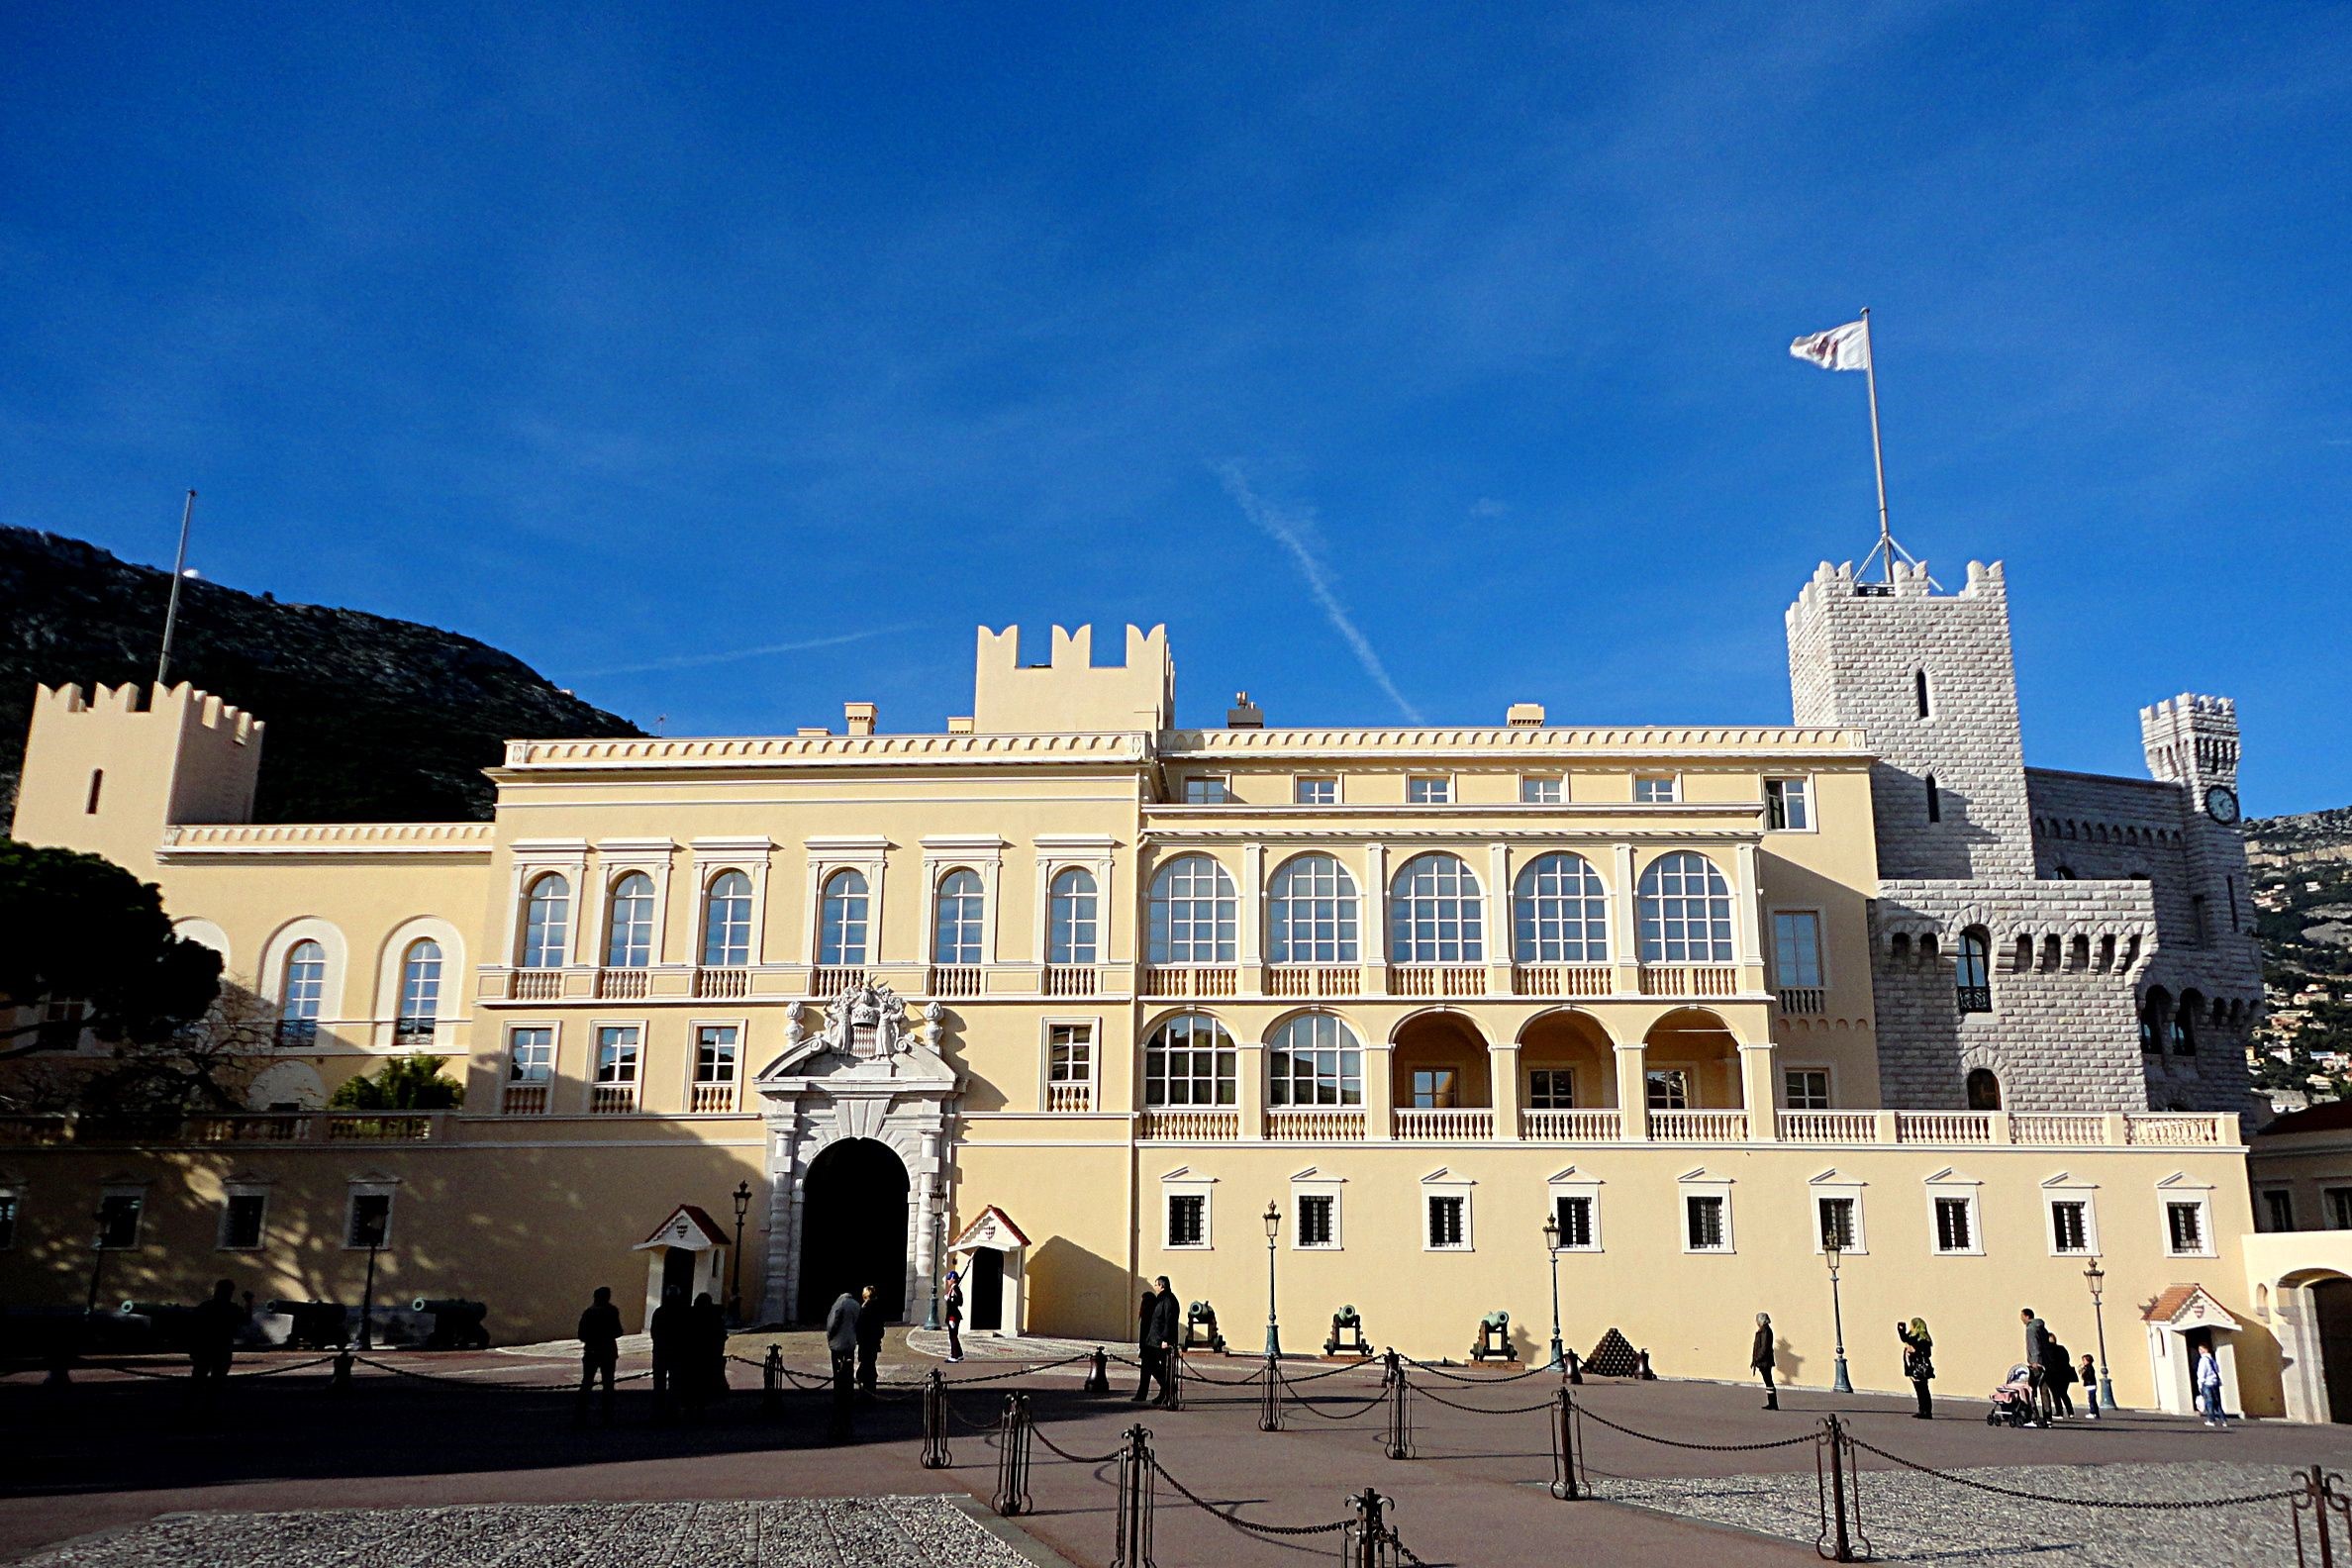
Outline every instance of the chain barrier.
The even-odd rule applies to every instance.
[[[1538,1375],[1550,1369],[1546,1367],[1531,1366],[1516,1373],[1498,1376],[1465,1375],[1453,1372],[1435,1364],[1421,1362],[1409,1356],[1402,1356],[1402,1360],[1418,1369],[1460,1383],[1486,1385],[1508,1383]]]
[[[945,1468],[951,1463],[946,1426],[947,1405],[943,1377],[934,1369],[930,1373],[923,1392],[923,1444],[919,1463],[926,1469]]]
[[[1581,1440],[1581,1410],[1576,1405],[1569,1388],[1564,1386],[1556,1391],[1557,1416],[1551,1431],[1554,1474],[1550,1489],[1554,1498],[1563,1501],[1576,1501],[1591,1495],[1590,1481],[1585,1469]]]
[[[1662,1437],[1622,1425],[1584,1407],[1578,1408],[1593,1421],[1611,1429],[1635,1439],[1686,1450],[1712,1452],[1746,1452],[1770,1450],[1818,1441],[1815,1433],[1806,1433],[1784,1439],[1747,1443],[1701,1443]]]
[[[1367,1358],[1338,1365],[1287,1380],[1296,1383],[1308,1382],[1355,1371],[1372,1369],[1380,1365],[1376,1359]]]
[[[1154,1514],[1153,1479],[1157,1466],[1149,1445],[1150,1430],[1139,1422],[1127,1429],[1120,1460],[1115,1520],[1115,1544],[1110,1568],[1157,1568],[1152,1554]]]
[[[2214,1499],[2171,1500],[2120,1500],[2085,1498],[2026,1492],[1939,1470],[1903,1457],[1856,1438],[1848,1438],[1853,1446],[1907,1469],[1958,1486],[2027,1502],[2134,1512],[2175,1512],[2246,1506],[2284,1501],[2305,1495],[2308,1483],[2300,1481],[2296,1487],[2284,1490]]]
[[[166,1381],[184,1381],[193,1374],[186,1371],[170,1371],[123,1363],[81,1362],[82,1370],[113,1372],[128,1376]],[[269,1366],[243,1372],[233,1371],[225,1375],[229,1377],[262,1377],[309,1369],[328,1364],[337,1358],[332,1355],[324,1355],[314,1359],[290,1364]]]
[[[1392,1348],[1385,1356],[1386,1369],[1387,1419],[1382,1440],[1382,1452],[1390,1460],[1408,1460],[1415,1456],[1410,1406],[1411,1389],[1397,1353]]]
[[[1057,1445],[1042,1427],[1036,1426],[1032,1421],[1030,1430],[1035,1439],[1064,1461],[1086,1465],[1099,1465],[1121,1459],[1126,1450],[1122,1447],[1100,1456],[1085,1456],[1073,1454]]]
[[[1289,1392],[1294,1403],[1309,1414],[1331,1421],[1343,1421],[1365,1414],[1388,1398],[1386,1389],[1376,1391],[1368,1398],[1355,1404],[1355,1408],[1342,1415],[1332,1415],[1320,1409],[1307,1397],[1299,1394],[1295,1382],[1285,1375],[1282,1379],[1282,1387]]]
[[[2341,1478],[2326,1471],[2323,1466],[2313,1465],[2302,1476],[2302,1491],[2291,1504],[2291,1519],[2294,1528],[2299,1568],[2311,1568],[2304,1547],[2304,1519],[2307,1514],[2314,1527],[2317,1568],[2333,1568],[2335,1557],[2335,1520],[2344,1522],[2348,1548],[2352,1546],[2352,1499],[2336,1489]]]
[[[568,1384],[530,1384],[458,1377],[402,1367],[365,1356],[350,1356],[352,1362],[416,1381],[467,1388],[539,1393],[571,1393],[573,1388]]]
[[[1550,1397],[1532,1404],[1491,1409],[1465,1404],[1446,1398],[1430,1389],[1417,1387],[1415,1392],[1444,1407],[1470,1414],[1504,1416],[1524,1414],[1551,1409],[1555,1402]]]
[[[1241,1518],[1235,1511],[1221,1507],[1201,1497],[1164,1469],[1153,1455],[1149,1462],[1157,1478],[1164,1481],[1186,1501],[1238,1529],[1268,1538],[1294,1538],[1340,1532],[1349,1526],[1350,1520],[1335,1520],[1324,1524],[1297,1526],[1274,1525]]]
[[[1239,1379],[1222,1379],[1193,1368],[1183,1373],[1186,1378],[1221,1387],[1247,1387],[1256,1385],[1263,1376],[1263,1368]],[[1185,1359],[1181,1352],[1172,1352],[1171,1365],[1181,1364]]]
[[[1029,1437],[1033,1429],[1026,1393],[1007,1393],[1000,1423],[998,1480],[990,1503],[1000,1517],[1011,1517],[1031,1512],[1034,1505],[1028,1488],[1030,1459]]]
[[[1393,1526],[1386,1522],[1386,1514],[1395,1508],[1394,1502],[1378,1493],[1377,1489],[1368,1488],[1348,1499],[1354,1518],[1343,1522],[1341,1560],[1349,1568],[1391,1568],[1395,1565],[1421,1565],[1421,1560],[1404,1546]]]
[[[1855,1441],[1835,1414],[1822,1419],[1821,1430],[1814,1435],[1816,1462],[1817,1534],[1814,1544],[1819,1558],[1844,1563],[1855,1561],[1854,1549],[1857,1539],[1866,1558],[1877,1555],[1863,1527],[1861,1493]]]

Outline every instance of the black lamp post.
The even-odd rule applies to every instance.
[[[1551,1310],[1550,1366],[1556,1368],[1565,1365],[1564,1347],[1561,1333],[1558,1283],[1558,1260],[1561,1247],[1561,1230],[1557,1214],[1548,1215],[1542,1228],[1549,1257],[1551,1292]]]
[[[359,1351],[366,1352],[372,1348],[372,1294],[378,1256],[384,1239],[384,1227],[382,1220],[367,1221],[364,1234],[368,1253],[359,1329]]]
[[[1834,1371],[1832,1392],[1846,1394],[1853,1393],[1842,1335],[1842,1313],[1839,1282],[1842,1240],[1833,1223],[1824,1228],[1822,1244],[1832,1290],[1834,1344]]]
[[[1264,1354],[1271,1358],[1281,1355],[1276,1309],[1276,1287],[1275,1276],[1277,1240],[1281,1218],[1277,1203],[1271,1200],[1262,1218],[1268,1244],[1268,1312]]]
[[[78,1349],[86,1353],[95,1332],[95,1315],[100,1292],[104,1259],[107,1250],[106,1241],[107,1216],[103,1206],[95,1216],[95,1227],[93,1237],[93,1263],[84,1317],[78,1342]]]
[[[945,1261],[944,1254],[945,1215],[941,1212],[932,1216],[933,1240],[930,1303],[924,1326],[929,1331],[937,1331],[940,1327],[941,1287]]]
[[[743,1231],[751,1197],[751,1188],[746,1179],[733,1193],[735,1216],[735,1244],[730,1260],[730,1317],[738,1327],[742,1322],[740,1291],[740,1264]]]
[[[2095,1255],[2084,1272],[2093,1299],[2099,1354],[2099,1397],[2103,1409],[2113,1410],[2117,1408],[2109,1374],[2107,1347],[2105,1341],[2103,1300],[2105,1273]]]

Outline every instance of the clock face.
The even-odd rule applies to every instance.
[[[2240,812],[2239,802],[2233,791],[2225,787],[2217,786],[2206,791],[2205,808],[2214,821],[2223,825],[2233,825],[2239,820]]]

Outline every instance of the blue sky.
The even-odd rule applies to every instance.
[[[975,625],[1168,623],[1186,722],[1213,723],[1242,687],[1279,723],[1495,722],[1518,699],[1570,724],[1786,720],[1781,610],[1819,558],[1859,558],[1876,536],[1863,383],[1789,359],[1787,341],[1875,307],[1895,532],[1952,584],[1972,555],[2009,562],[2030,756],[2046,765],[2137,772],[2137,705],[2186,688],[2235,695],[2247,730],[2246,798],[2261,813],[2352,802],[2346,637],[2352,15],[2339,6],[1484,7],[291,7],[281,10],[15,3],[0,28],[0,517],[167,563],[180,489],[199,487],[197,564],[219,581],[443,624],[509,648],[588,698],[670,732],[777,732],[875,699],[887,728],[931,728],[967,707]]]

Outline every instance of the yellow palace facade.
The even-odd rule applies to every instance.
[[[1857,1386],[1901,1386],[1893,1320],[1927,1316],[1957,1389],[2008,1369],[2028,1304],[2077,1351],[2097,1349],[2085,1265],[2102,1260],[2108,1361],[2127,1404],[2173,1404],[2193,1335],[2220,1336],[2250,1409],[2279,1408],[2282,1331],[2250,1272],[2244,1147],[2208,1051],[2197,1110],[2164,1109],[2134,1017],[2167,936],[2153,883],[2069,877],[2061,906],[1961,898],[1941,939],[1915,887],[1889,918],[1888,725],[1836,722],[1841,682],[1915,682],[1837,655],[1843,598],[1898,614],[1999,599],[1998,566],[1956,596],[1865,585],[1825,566],[1790,616],[1801,724],[1739,728],[1561,729],[1524,703],[1488,728],[1287,729],[1238,699],[1224,729],[1178,729],[1165,636],[1128,629],[1121,661],[1097,665],[1089,632],[1054,632],[1048,662],[1023,666],[1013,633],[980,632],[973,711],[933,733],[889,733],[857,702],[837,730],[744,738],[514,739],[499,768],[488,823],[263,825],[247,822],[265,726],[188,687],[40,693],[15,822],[17,837],[101,852],[161,885],[168,910],[277,1021],[243,1113],[194,1117],[171,1134],[115,1142],[59,1118],[15,1117],[0,1134],[0,1292],[10,1304],[79,1302],[99,1233],[109,1299],[191,1300],[222,1275],[265,1299],[357,1301],[373,1225],[379,1299],[480,1298],[502,1341],[562,1335],[592,1289],[689,1280],[738,1292],[746,1319],[807,1322],[841,1288],[869,1282],[918,1322],[943,1262],[965,1269],[973,1328],[1128,1340],[1139,1283],[1164,1273],[1245,1351],[1261,1344],[1270,1247],[1286,1349],[1315,1349],[1342,1304],[1359,1308],[1370,1339],[1425,1357],[1466,1353],[1486,1313],[1508,1310],[1520,1357],[1546,1353],[1555,1267],[1564,1338],[1581,1350],[1617,1326],[1667,1375],[1743,1376],[1753,1313],[1773,1314],[1786,1378],[1826,1384],[1834,1345],[1823,1231],[1842,1242],[1841,1301]],[[461,1111],[389,1117],[323,1110],[338,1082],[417,1051],[449,1057],[467,1091]],[[2120,998],[2094,1073],[2026,1050],[2058,985]],[[1933,678],[1948,731],[1972,723],[1967,656]],[[1922,984],[1958,1019],[1882,1029],[1883,994],[1914,1013]],[[2143,1323],[2141,1308],[2196,1285],[2196,1323]],[[657,1244],[680,1205],[702,1211],[689,1259]],[[1881,1087],[1895,1072],[1945,1088],[1899,1105]],[[1993,791],[1945,792],[1952,814]]]

